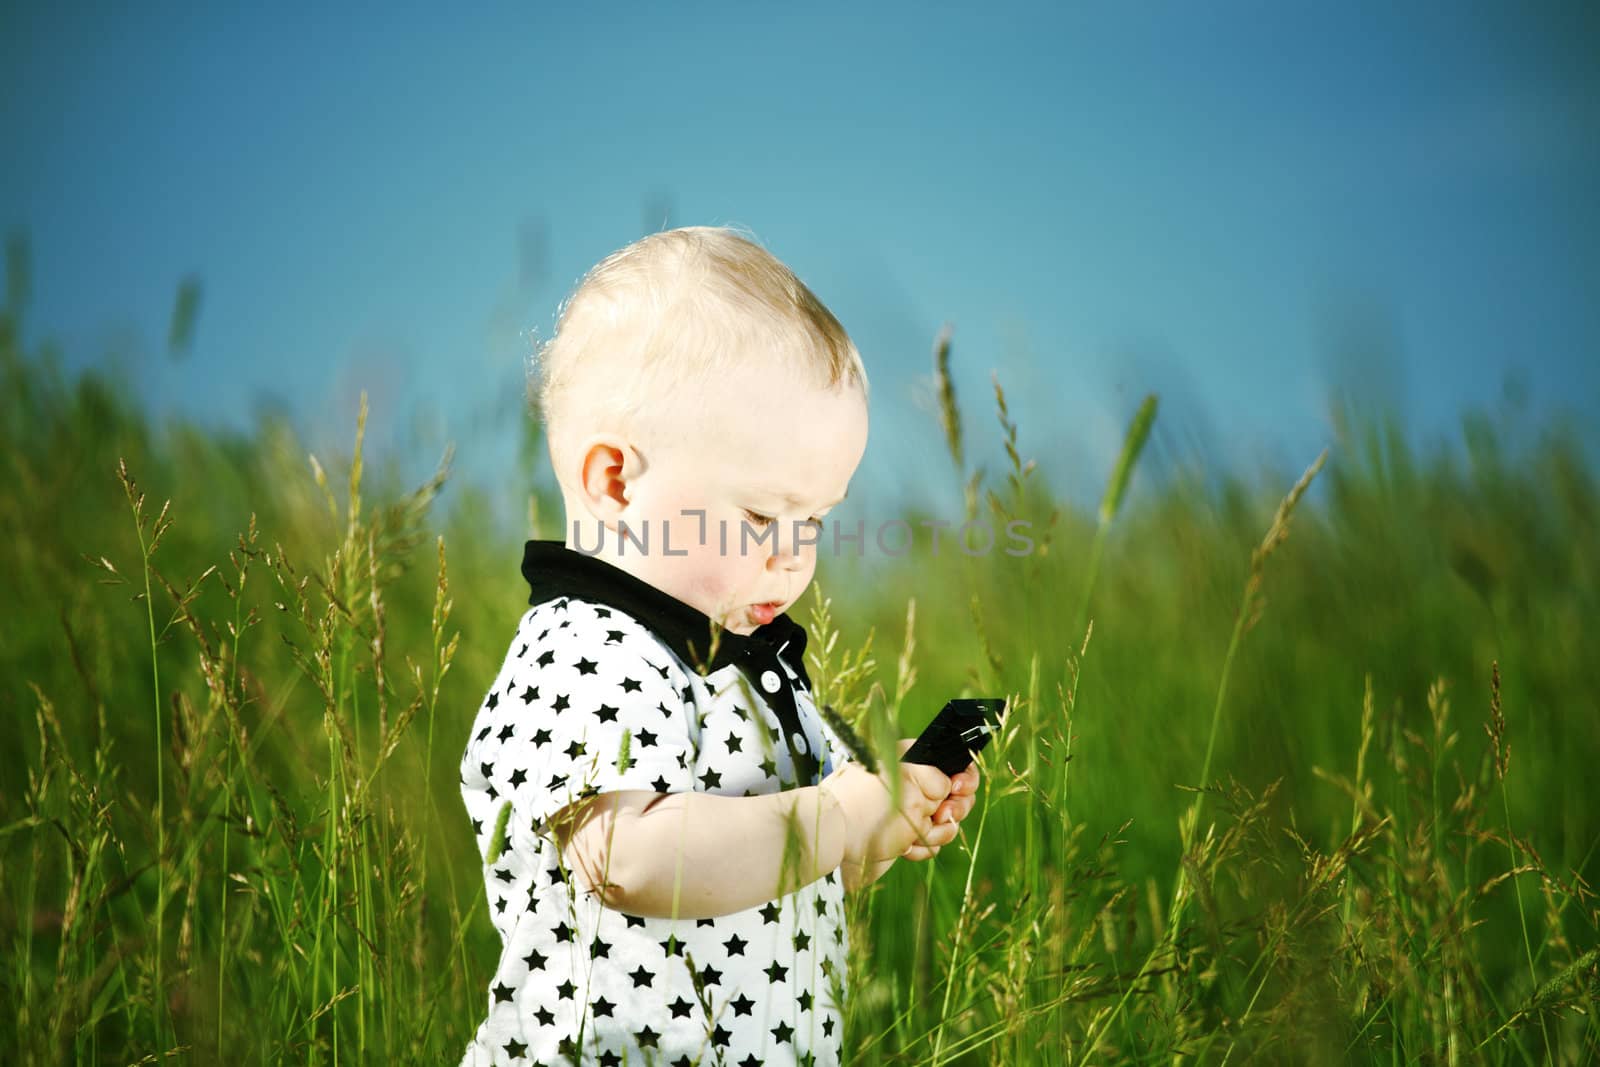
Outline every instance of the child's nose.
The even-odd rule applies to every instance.
[[[796,545],[782,546],[769,559],[769,569],[792,571],[801,569],[806,565],[806,561],[803,550],[797,550]]]
[[[806,535],[802,532],[799,538],[791,538],[787,544],[779,544],[769,560],[769,565],[772,569],[793,571],[800,570],[807,566],[808,554],[815,551],[815,546],[804,539]]]

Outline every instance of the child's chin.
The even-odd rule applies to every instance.
[[[743,636],[750,636],[758,626],[744,613],[739,613],[724,620],[724,630]]]

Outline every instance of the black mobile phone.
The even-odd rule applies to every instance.
[[[901,757],[901,761],[936,766],[947,775],[954,775],[965,769],[973,759],[973,754],[982,749],[999,726],[1006,704],[1003,698],[951,699],[940,711]]]

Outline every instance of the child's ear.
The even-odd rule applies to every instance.
[[[581,455],[580,483],[582,494],[592,513],[599,518],[615,515],[628,505],[631,495],[630,487],[643,471],[643,462],[636,449],[623,438],[610,434],[600,434],[585,440]]]

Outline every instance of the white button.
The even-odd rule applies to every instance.
[[[804,734],[796,733],[794,737],[797,749],[803,753],[809,753],[809,740]]]
[[[781,681],[778,674],[774,671],[770,670],[765,670],[761,676],[760,681],[763,689],[768,693],[773,694],[777,693],[781,685]]]

